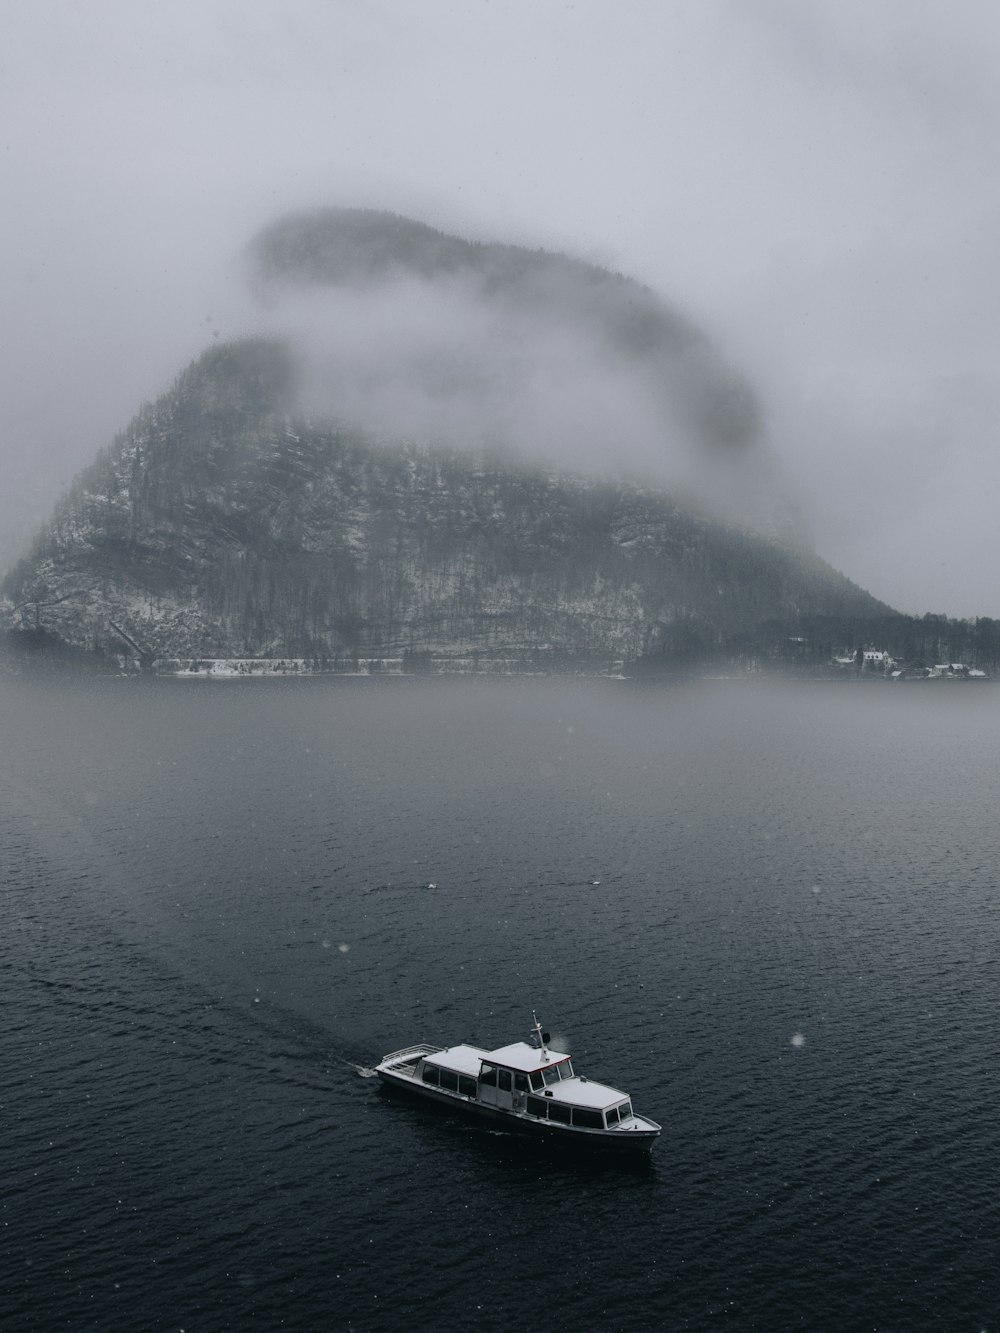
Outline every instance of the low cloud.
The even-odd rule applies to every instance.
[[[383,277],[329,285],[288,284],[269,287],[265,329],[293,347],[300,375],[301,408],[308,416],[355,423],[379,438],[496,452],[537,464],[664,486],[717,517],[773,532],[791,533],[793,510],[764,439],[757,405],[746,382],[726,371],[705,338],[636,285],[582,266],[576,269],[556,255],[549,270],[543,265],[503,285],[469,272],[428,277],[396,270]]]

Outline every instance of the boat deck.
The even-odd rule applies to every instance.
[[[420,1059],[428,1055],[441,1053],[445,1048],[425,1043],[420,1043],[404,1048],[385,1056],[380,1063],[388,1072],[396,1073],[413,1077]]]

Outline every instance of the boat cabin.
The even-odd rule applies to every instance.
[[[634,1117],[630,1099],[617,1090],[575,1075],[570,1055],[518,1042],[489,1052],[465,1045],[426,1054],[419,1060],[415,1073],[423,1084],[455,1093],[497,1110],[525,1114],[537,1119],[594,1130],[612,1129]]]

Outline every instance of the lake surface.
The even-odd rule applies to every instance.
[[[553,1330],[756,1329],[992,1330],[1000,1327],[1000,893],[1000,689],[965,685],[859,686],[714,682],[664,689],[606,680],[316,680],[312,681],[0,683],[1,1052],[0,1324],[9,1329],[502,1329],[527,1321]],[[385,1096],[365,1071],[385,1052],[421,1039],[498,1045],[526,1037],[533,1007],[584,1072],[622,1087],[665,1130],[647,1168],[549,1159],[512,1137]]]

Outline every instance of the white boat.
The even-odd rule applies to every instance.
[[[548,1036],[535,1019],[532,1044],[520,1041],[491,1051],[465,1044],[444,1048],[422,1043],[387,1054],[374,1069],[384,1086],[426,1098],[438,1104],[470,1113],[552,1144],[649,1153],[662,1127],[634,1112],[629,1094],[575,1073],[570,1054],[549,1049]]]

